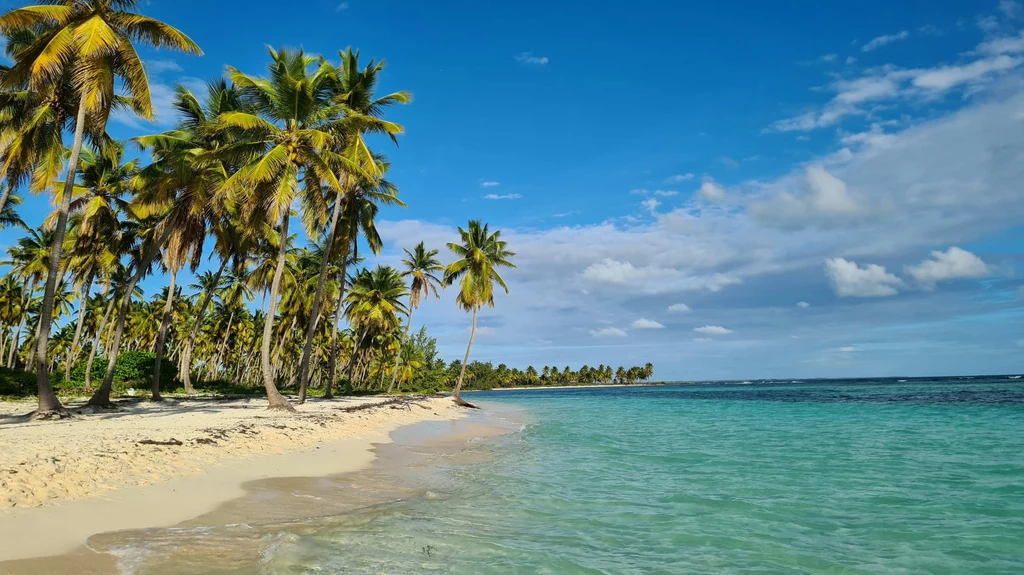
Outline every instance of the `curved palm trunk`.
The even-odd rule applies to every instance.
[[[160,371],[163,357],[165,350],[166,337],[172,313],[176,284],[176,270],[172,270],[170,276],[168,292],[164,307],[159,330],[155,347],[155,354],[154,369],[152,379],[152,401],[161,401],[160,388]]]
[[[410,294],[410,303],[409,312],[407,320],[407,327],[400,343],[397,355],[390,385],[387,391],[388,395],[392,392],[395,387],[401,361],[401,353],[405,343],[408,339],[411,330],[413,309],[412,302],[412,297]]]
[[[198,336],[205,313],[208,306],[212,299],[213,292],[220,279],[228,261],[225,257],[220,267],[210,288],[205,292],[203,300],[196,315],[195,324],[187,342],[182,352],[180,373],[186,393],[190,395],[195,394],[196,392],[191,382],[191,360],[194,349],[195,342]]]
[[[87,362],[85,374],[85,387],[90,390],[92,386],[92,368],[98,349],[102,342],[102,336],[107,327],[107,323],[112,312],[116,297],[111,297],[94,337],[93,342]],[[104,298],[109,291],[110,283],[108,282],[104,292]]]
[[[9,198],[11,192],[14,186],[9,184],[4,190],[2,196],[0,196],[0,212],[2,212]]]
[[[68,356],[65,362],[65,381],[70,380],[71,371],[74,360],[77,356],[78,343],[83,329],[86,312],[86,305],[91,289],[93,278],[92,274],[89,274],[83,287],[83,290],[80,296],[80,310],[75,333],[71,345]]]
[[[338,333],[342,309],[341,300],[344,294],[345,279],[343,274],[341,283],[339,301],[336,307],[334,319],[333,328],[331,335],[331,351],[329,361],[329,376],[325,388],[325,393],[324,398],[329,399],[333,398],[333,386],[336,381],[337,373]]]
[[[101,385],[89,400],[88,405],[106,407],[112,407],[110,396],[116,364],[119,355],[121,340],[123,336],[126,319],[131,307],[131,296],[137,284],[142,278],[161,247],[173,230],[168,225],[154,245],[150,246],[140,262],[138,268],[125,287],[124,294],[120,305],[108,356],[108,363],[105,376]]]
[[[69,415],[57,398],[50,383],[47,356],[54,306],[54,300],[60,266],[61,255],[80,154],[82,148],[86,114],[85,106],[79,105],[73,142],[63,194],[50,255],[49,266],[44,290],[34,362],[37,369],[37,391],[39,402],[36,417],[63,417]]]
[[[362,341],[366,336],[366,330],[364,330],[354,342],[353,349],[346,368],[347,373],[346,390],[346,395],[352,394],[353,384],[353,378],[357,361],[358,354],[360,350]]]
[[[279,250],[275,272],[272,282],[268,301],[268,305],[261,346],[261,361],[262,375],[269,403],[269,409],[276,410],[294,411],[294,408],[278,390],[275,383],[270,354],[276,305],[278,295],[286,261],[289,218],[288,208],[285,208],[285,212],[282,218]]]
[[[339,192],[333,211],[328,233],[324,247],[317,286],[312,303],[310,319],[308,323],[299,369],[301,376],[301,380],[298,400],[300,404],[305,402],[309,380],[309,367],[313,341],[319,318],[321,304],[327,269],[330,259],[330,254],[338,221],[340,216],[341,198],[341,193]]]
[[[474,341],[477,322],[477,308],[474,306],[473,311],[472,327],[468,345],[464,360],[461,367],[460,374],[457,384],[454,390],[453,397],[456,403],[461,405],[465,403],[460,397],[460,393],[463,385],[464,377],[470,355],[471,349]]]

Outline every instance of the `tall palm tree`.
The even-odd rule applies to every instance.
[[[344,106],[334,102],[335,69],[322,59],[283,49],[278,51],[269,48],[271,59],[268,79],[250,76],[234,68],[228,68],[228,75],[254,110],[222,113],[217,120],[225,128],[245,131],[244,139],[227,150],[232,157],[245,158],[240,169],[228,178],[224,187],[245,209],[246,221],[264,221],[278,227],[277,260],[269,292],[268,311],[261,344],[261,367],[270,409],[295,410],[276,388],[270,354],[277,300],[285,265],[291,205],[300,196],[303,202],[303,219],[312,233],[323,212],[325,189],[336,193],[344,188],[336,174],[340,172],[362,175],[366,172],[360,163],[336,152],[339,128],[344,125]]]
[[[191,39],[167,24],[132,12],[138,0],[54,0],[51,4],[15,9],[0,17],[0,33],[16,34],[26,30],[38,30],[38,35],[15,56],[14,64],[0,78],[0,86],[7,89],[19,89],[26,85],[30,92],[47,93],[70,80],[78,100],[72,148],[56,228],[57,235],[51,255],[40,316],[39,340],[35,360],[39,401],[37,417],[64,416],[68,414],[57,399],[49,382],[47,350],[53,312],[53,303],[70,203],[88,119],[94,133],[103,133],[111,110],[118,99],[114,92],[116,78],[120,79],[125,90],[131,95],[130,104],[135,113],[145,118],[153,117],[147,76],[133,44],[137,42],[198,54],[202,52]]]
[[[128,190],[128,183],[137,172],[138,160],[123,162],[124,146],[119,142],[105,142],[102,148],[89,147],[83,148],[79,168],[79,183],[74,186],[73,193],[74,197],[69,204],[69,210],[72,215],[70,261],[76,283],[80,290],[79,318],[65,363],[65,379],[69,379],[72,365],[77,356],[78,347],[85,318],[85,307],[95,277],[102,269],[110,267],[117,256],[110,248],[117,243],[110,240],[118,233],[120,215],[129,210],[128,202],[123,197]]]
[[[437,287],[442,287],[440,281],[434,274],[444,270],[444,266],[434,257],[439,254],[439,250],[427,250],[424,243],[420,242],[411,253],[408,249],[404,250],[407,257],[401,262],[407,267],[401,276],[411,278],[409,294],[408,312],[406,329],[399,345],[404,346],[410,333],[412,322],[412,311],[419,307],[421,301],[432,293],[438,299],[440,298]],[[397,353],[391,383],[386,393],[391,393],[394,389],[402,359],[402,353]]]
[[[349,369],[349,380],[351,381],[356,363],[355,359],[361,343],[372,340],[377,337],[394,332],[400,325],[399,314],[407,314],[408,310],[401,300],[407,295],[408,290],[400,272],[391,266],[378,266],[372,270],[364,270],[357,275],[346,297],[345,315],[355,330],[363,335],[356,342],[356,348],[350,358]]]
[[[383,171],[377,166],[377,160],[370,152],[363,138],[366,133],[387,134],[397,144],[396,136],[404,131],[401,125],[382,120],[386,108],[397,103],[404,104],[411,101],[411,93],[400,91],[378,98],[375,93],[378,75],[385,67],[385,61],[375,63],[372,59],[364,69],[359,68],[359,52],[349,48],[341,53],[341,65],[336,69],[337,79],[335,101],[344,106],[344,121],[337,123],[338,137],[335,146],[337,151],[365,167],[365,171],[374,179],[383,176]],[[300,365],[300,386],[299,403],[304,402],[309,381],[309,363],[314,335],[318,325],[327,270],[342,211],[342,194],[352,194],[358,187],[358,175],[342,174],[340,180],[346,188],[336,190],[330,223],[323,241],[323,257],[318,281],[313,298]]]
[[[501,231],[490,233],[489,227],[478,220],[471,220],[467,229],[459,228],[461,243],[447,243],[448,248],[459,258],[446,268],[443,281],[444,286],[450,286],[459,280],[460,286],[456,302],[463,310],[472,312],[472,326],[469,341],[453,396],[456,403],[462,405],[466,404],[459,396],[464,380],[466,368],[475,336],[478,310],[484,305],[494,308],[494,283],[509,293],[508,287],[495,268],[505,267],[516,268],[510,260],[516,254],[507,250],[507,243],[500,239]]]

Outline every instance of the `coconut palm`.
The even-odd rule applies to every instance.
[[[28,88],[29,92],[44,94],[56,93],[70,81],[77,103],[73,141],[56,226],[56,236],[50,259],[40,317],[39,341],[35,359],[39,400],[38,417],[67,415],[50,386],[47,365],[47,347],[53,312],[53,302],[73,187],[87,123],[91,126],[90,133],[104,133],[107,119],[118,98],[114,93],[115,78],[120,79],[124,89],[131,95],[130,104],[135,113],[145,118],[153,117],[147,76],[133,44],[137,42],[199,54],[201,50],[188,37],[167,24],[132,12],[138,0],[53,0],[51,4],[14,9],[0,17],[0,34],[17,34],[31,29],[38,34],[15,55],[13,64],[0,78],[0,86],[6,89]]]
[[[459,395],[464,381],[465,373],[476,331],[478,310],[484,305],[494,308],[494,284],[498,285],[509,293],[508,287],[496,269],[502,267],[516,268],[510,260],[516,254],[507,250],[507,243],[500,239],[501,231],[490,233],[489,227],[478,220],[471,220],[467,229],[459,228],[461,243],[448,243],[447,247],[459,258],[445,269],[443,285],[450,286],[459,280],[459,292],[455,301],[463,310],[472,312],[472,325],[469,342],[453,395],[456,404],[464,404]]]
[[[270,50],[269,79],[253,77],[229,66],[228,74],[253,110],[222,113],[217,119],[223,130],[243,130],[244,138],[213,157],[229,157],[241,160],[241,166],[222,186],[242,206],[244,221],[265,222],[277,227],[280,239],[288,238],[290,207],[300,197],[303,203],[303,220],[314,237],[316,224],[324,219],[326,190],[341,191],[343,187],[336,174],[341,171],[363,175],[363,167],[342,154],[336,153],[338,128],[345,108],[334,101],[335,69],[322,59],[287,50]],[[277,241],[277,259],[268,297],[268,313],[261,345],[262,374],[271,409],[293,410],[292,406],[278,391],[274,381],[270,353],[277,302],[287,254],[287,241]]]
[[[439,250],[427,250],[424,243],[420,242],[411,253],[408,249],[404,250],[407,257],[401,261],[406,266],[406,270],[402,273],[403,277],[411,278],[409,293],[408,313],[405,332],[399,345],[404,345],[408,338],[412,323],[412,313],[420,304],[423,298],[428,297],[432,292],[436,299],[440,298],[437,287],[442,287],[440,280],[433,274],[444,270],[444,266],[434,257],[439,254]],[[402,359],[403,354],[399,353],[396,358],[392,380],[387,392],[391,393],[394,389]]]
[[[350,324],[361,335],[357,339],[348,367],[350,381],[357,365],[358,350],[366,343],[371,342],[375,338],[395,331],[400,325],[399,314],[407,314],[407,309],[401,300],[407,295],[408,290],[399,271],[389,266],[378,266],[372,270],[362,270],[356,277],[345,298],[346,302],[345,314]]]
[[[344,106],[344,120],[335,124],[337,135],[335,146],[336,151],[360,165],[374,182],[383,175],[383,171],[366,145],[363,136],[368,133],[388,134],[397,144],[396,136],[404,131],[401,125],[382,120],[385,109],[396,103],[406,104],[411,100],[411,95],[403,90],[378,98],[375,93],[378,75],[385,67],[384,61],[376,63],[372,59],[364,69],[359,68],[359,52],[349,48],[340,53],[342,63],[336,70],[337,78],[335,101]],[[336,235],[342,210],[342,195],[355,193],[359,186],[360,175],[343,173],[339,181],[344,182],[345,188],[335,190],[331,219],[322,243],[324,252],[317,284],[313,298],[300,365],[301,380],[299,402],[304,402],[309,379],[309,363],[313,339],[318,324],[327,269]]]

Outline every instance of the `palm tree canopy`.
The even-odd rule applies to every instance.
[[[517,254],[507,250],[507,243],[500,239],[501,231],[490,233],[488,225],[482,223],[478,220],[469,221],[468,229],[459,228],[461,243],[447,243],[448,248],[460,258],[448,266],[445,271],[443,282],[445,286],[452,286],[456,281],[460,281],[460,289],[456,299],[457,304],[467,311],[487,305],[494,308],[494,283],[498,284],[509,294],[508,287],[496,268],[505,267],[516,268],[509,260]]]
[[[404,250],[407,257],[401,261],[406,267],[406,271],[402,272],[403,277],[411,277],[410,292],[410,307],[414,309],[419,307],[422,298],[428,296],[432,293],[436,299],[440,297],[437,287],[441,287],[441,281],[433,274],[444,270],[443,265],[436,258],[440,250],[427,250],[424,242],[420,242],[412,251]]]

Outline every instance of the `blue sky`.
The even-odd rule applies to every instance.
[[[390,116],[408,129],[399,148],[375,142],[394,161],[393,177],[410,209],[383,211],[380,226],[388,246],[379,261],[395,264],[402,249],[423,240],[440,249],[470,217],[504,230],[520,266],[506,275],[513,292],[484,313],[474,357],[516,366],[655,363],[658,378],[703,379],[1024,372],[1024,230],[1024,10],[1015,2],[652,2],[518,2],[308,1],[288,11],[271,2],[153,0],[144,11],[181,28],[204,48],[204,57],[146,51],[157,109],[166,110],[155,125],[131,119],[110,124],[113,135],[125,138],[170,127],[169,99],[174,82],[196,86],[223,73],[226,63],[251,73],[264,72],[267,46],[300,46],[333,59],[348,45],[388,62],[381,90],[410,89],[415,101]],[[417,311],[449,360],[462,356],[469,319],[456,309],[451,292]],[[21,211],[33,225],[49,209],[42,198],[28,198]],[[148,293],[160,288],[162,277],[144,283]],[[0,246],[11,243],[12,232],[1,231]]]

